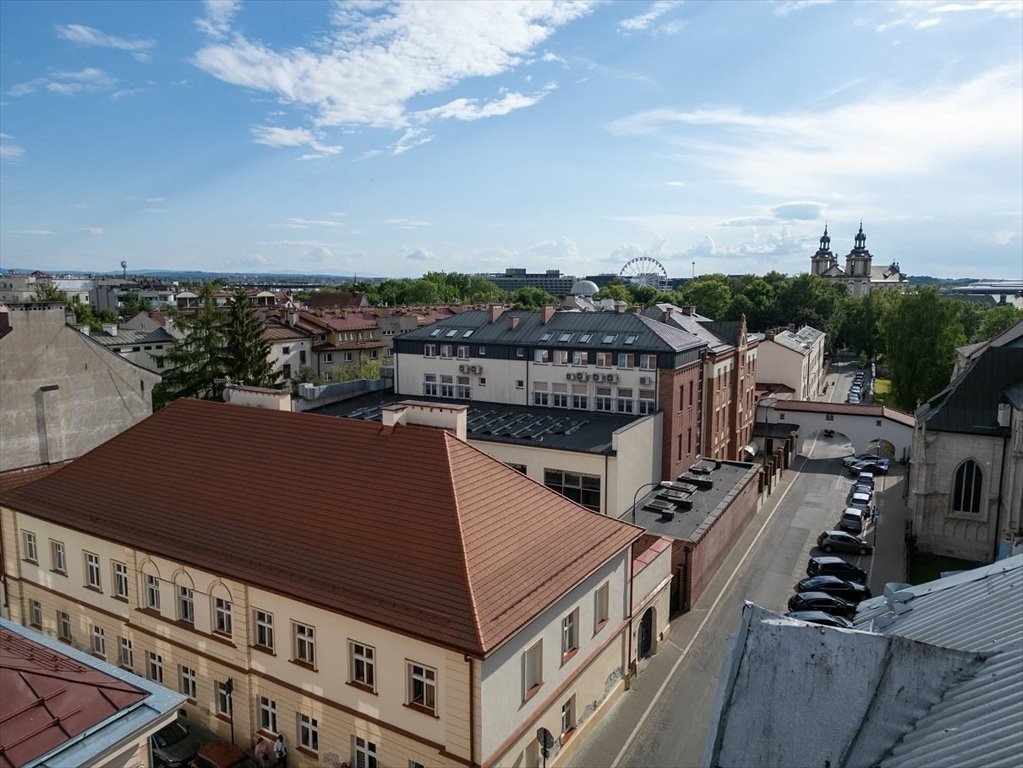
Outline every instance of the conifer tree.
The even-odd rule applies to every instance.
[[[250,386],[267,387],[274,385],[279,377],[281,372],[275,372],[270,357],[270,343],[263,338],[265,327],[263,319],[254,312],[252,303],[249,296],[239,289],[233,296],[233,302],[228,315],[225,331],[226,340],[227,374],[232,382]]]
[[[215,304],[212,284],[204,284],[200,290],[201,309],[194,314],[182,314],[176,323],[186,335],[174,344],[166,354],[165,361],[169,369],[163,376],[161,396],[165,396],[167,401],[183,397],[213,400],[221,400],[228,373],[225,330],[227,318],[224,310]]]

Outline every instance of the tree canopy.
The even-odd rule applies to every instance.
[[[162,395],[169,401],[182,397],[188,397],[211,400],[221,400],[229,368],[229,362],[226,341],[227,316],[223,309],[217,306],[213,296],[214,288],[213,283],[206,283],[198,290],[202,308],[194,314],[181,314],[178,318],[178,326],[186,335],[171,346],[164,357],[169,369],[163,374]]]
[[[243,291],[239,290],[235,292],[225,325],[224,332],[226,347],[226,372],[232,382],[244,384],[249,386],[268,387],[276,383],[281,372],[275,372],[270,357],[271,348],[269,342],[263,338],[265,327],[263,319],[254,313],[251,298]]]

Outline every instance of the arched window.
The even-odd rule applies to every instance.
[[[982,473],[978,464],[971,459],[964,462],[956,470],[954,481],[954,487],[952,508],[953,512],[980,513],[981,507]]]

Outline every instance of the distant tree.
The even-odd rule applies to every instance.
[[[941,297],[937,287],[927,287],[916,292],[905,295],[883,316],[881,323],[886,345],[886,364],[890,373],[894,401],[901,409],[912,412],[919,403],[932,397],[948,384],[955,360],[956,348],[966,343],[960,319],[961,305],[957,301]]]
[[[503,301],[507,299],[507,293],[490,280],[478,275],[469,278],[465,291],[466,291],[462,298],[465,303],[477,304],[482,303],[494,303]]]
[[[813,274],[804,273],[792,278],[788,284],[778,295],[778,305],[783,323],[791,323],[797,327],[808,326],[825,332],[828,349],[833,349],[840,335],[843,315],[843,300],[848,295],[846,287]]]
[[[844,319],[840,335],[840,343],[871,359],[885,351],[885,340],[882,328],[882,320],[885,314],[893,310],[895,305],[901,301],[902,295],[894,291],[881,290],[871,292],[865,296],[846,297],[844,301]]]
[[[99,319],[94,315],[92,305],[81,302],[77,296],[66,302],[65,306],[74,313],[76,325],[83,325],[87,326],[93,331],[97,331],[101,330],[102,325]]]
[[[742,313],[746,315],[748,328],[757,331],[764,331],[780,324],[775,287],[761,276],[747,275],[733,280],[731,286],[733,300],[728,312],[728,319],[737,319]]]
[[[98,317],[101,322],[106,323],[114,323],[118,322],[119,318],[115,310],[109,307],[101,310]]]
[[[623,301],[630,304],[634,301],[628,286],[619,278],[614,278],[606,284],[594,295],[594,299],[600,300],[605,299],[619,301]]]
[[[274,386],[282,372],[275,372],[270,358],[271,348],[269,341],[263,338],[265,327],[263,319],[254,313],[251,299],[244,291],[239,290],[234,293],[224,330],[227,375],[234,382],[251,386],[264,387]]]
[[[35,283],[33,300],[39,302],[62,302],[66,303],[68,299],[67,294],[56,287],[52,281],[47,280],[39,280]]]
[[[152,311],[152,306],[151,302],[148,298],[144,298],[137,292],[129,292],[123,298],[123,316],[128,319],[132,318],[140,312],[148,312]]]
[[[634,286],[629,286],[629,291],[631,295],[631,299],[630,304],[641,305],[645,307],[652,305],[659,292],[651,286],[643,285],[636,285]]]
[[[988,312],[991,306],[977,301],[959,299],[960,309],[960,318],[966,338],[970,342],[986,340],[981,330]]]
[[[703,276],[687,281],[682,287],[680,292],[683,305],[695,307],[697,313],[713,320],[722,320],[729,319],[728,312],[732,299],[731,290],[725,276],[721,274],[712,274]]]
[[[435,280],[423,279],[419,279],[411,282],[407,289],[405,298],[407,303],[421,305],[432,305],[441,303],[447,301],[443,298],[443,294],[448,292],[448,286]]]
[[[1023,311],[1008,304],[999,304],[988,309],[981,324],[976,337],[971,339],[973,341],[988,340],[1010,327],[1023,318]]]
[[[407,297],[411,281],[407,279],[401,279],[397,280],[385,280],[378,286],[379,304],[387,306],[402,306],[410,303]]]
[[[194,314],[180,314],[176,323],[186,335],[170,348],[164,358],[169,369],[163,376],[163,388],[168,402],[181,397],[188,397],[211,400],[221,400],[228,371],[225,328],[227,320],[224,310],[217,306],[213,296],[214,288],[212,284],[205,284],[198,290],[202,308]]]
[[[546,291],[540,288],[532,286],[525,286],[512,292],[509,298],[515,309],[526,310],[538,310],[545,305],[558,303],[556,299]]]

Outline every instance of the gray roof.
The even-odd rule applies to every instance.
[[[824,765],[826,760],[833,766],[974,766],[1016,768],[1023,753],[1023,555],[918,586],[889,585],[885,596],[861,603],[854,630],[829,629],[794,621],[747,603],[738,636],[730,641],[704,764],[716,766]],[[821,717],[821,711],[837,712],[835,717]]]
[[[490,322],[488,310],[468,310],[453,317],[444,319],[404,334],[401,339],[458,343],[520,345],[526,347],[561,347],[601,349],[626,349],[651,352],[677,351],[704,346],[704,341],[680,330],[631,312],[555,312],[549,323],[543,324],[541,313],[513,310],[504,311],[495,322]],[[446,337],[447,329],[460,331],[456,336]],[[437,336],[430,335],[439,327],[446,332]],[[635,340],[627,346],[625,342],[628,336],[636,336]],[[512,329],[511,318],[518,318],[518,326]],[[605,337],[613,337],[613,341],[605,342]],[[562,340],[566,333],[570,338]]]
[[[100,344],[107,347],[136,346],[146,344],[174,344],[175,338],[164,327],[142,330],[129,329],[120,327],[116,335],[100,331],[90,333],[90,337]]]
[[[998,405],[1023,382],[1023,347],[1011,346],[996,347],[992,346],[979,355],[948,387],[919,408],[916,415],[917,423],[926,422],[927,429],[948,432],[992,435],[1001,433],[997,419]]]
[[[646,309],[643,314],[648,318],[674,326],[705,341],[712,353],[717,354],[734,350],[736,346],[736,341],[741,325],[740,321],[715,321],[693,312],[687,314],[680,308],[668,303],[660,303]],[[748,341],[760,340],[764,335],[747,333]]]

